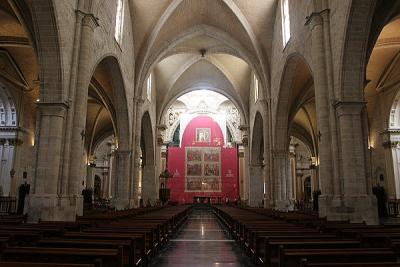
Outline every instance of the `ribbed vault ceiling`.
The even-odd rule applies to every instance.
[[[265,69],[267,65],[272,39],[277,0],[145,0],[131,0],[131,6],[134,13],[134,29],[135,51],[137,62],[136,69],[137,85],[140,95],[145,85],[145,80],[150,72],[154,72],[156,81],[157,113],[159,120],[164,110],[180,95],[193,89],[209,89],[220,92],[232,100],[238,107],[245,118],[249,105],[249,95],[251,76],[253,72],[257,74],[261,85],[266,79],[259,73],[267,73]]]

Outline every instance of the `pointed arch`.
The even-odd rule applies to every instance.
[[[371,1],[353,0],[348,13],[347,21],[348,21],[345,34],[345,40],[342,52],[340,79],[341,90],[338,94],[340,99],[347,101],[358,101],[363,98],[363,93],[366,77],[366,67],[376,41],[382,29],[393,17],[400,9],[400,1],[385,0],[379,1],[375,0]]]
[[[66,102],[66,93],[63,84],[63,76],[62,65],[61,48],[57,23],[55,5],[53,0],[36,0],[31,2],[32,18],[34,34],[35,35],[33,39],[35,43],[36,51],[39,60],[40,70],[40,88],[41,102],[45,103],[49,102],[62,103]],[[24,1],[14,1],[16,7],[20,8],[23,15],[29,9]]]
[[[99,59],[92,71],[91,77],[93,77],[97,67],[102,64],[105,66],[108,76],[109,74],[112,89],[112,93],[111,98],[113,99],[108,99],[110,108],[114,114],[112,114],[116,130],[116,135],[119,149],[124,150],[129,150],[131,142],[130,138],[131,134],[131,122],[129,114],[128,105],[126,94],[126,89],[119,61],[114,55],[105,55]],[[106,95],[104,92],[105,97],[106,99]]]
[[[176,46],[195,37],[202,36],[206,36],[219,41],[227,47],[220,53],[225,53],[243,59],[259,77],[263,77],[262,70],[257,62],[256,57],[240,44],[240,43],[227,33],[215,27],[206,24],[202,24],[191,28],[175,37],[175,38],[166,43],[157,51],[156,51],[146,58],[138,73],[136,85],[135,95],[139,96],[142,95],[142,91],[145,87],[145,79],[148,73],[153,69],[155,65],[168,55],[171,55],[169,51],[173,51]],[[262,82],[263,88],[267,88]]]
[[[241,26],[244,30],[251,43],[251,47],[253,48],[256,53],[257,61],[252,62],[259,62],[254,65],[258,66],[262,66],[257,70],[259,77],[262,77],[261,81],[263,85],[263,88],[269,88],[270,77],[268,76],[269,72],[267,68],[266,61],[261,50],[261,47],[253,30],[250,24],[247,19],[242,12],[235,3],[231,0],[223,0],[223,2],[228,8],[236,18]],[[139,84],[141,84],[140,77],[145,76],[148,71],[145,70],[143,75],[143,67],[145,67],[147,59],[151,52],[159,34],[170,18],[178,8],[184,0],[173,0],[170,4],[157,22],[145,44],[146,50],[141,53],[140,54],[139,62],[142,62],[142,67],[139,71],[137,76],[139,77]],[[269,93],[266,89],[265,92]]]
[[[289,122],[290,110],[293,104],[293,87],[296,76],[300,68],[304,68],[305,65],[312,77],[312,72],[310,66],[306,60],[300,53],[294,53],[289,55],[286,61],[281,78],[280,85],[279,95],[276,110],[276,118],[274,124],[274,138],[274,148],[285,152],[288,148],[289,132]]]

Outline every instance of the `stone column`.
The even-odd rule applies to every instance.
[[[295,199],[296,189],[295,190],[296,184],[296,162],[295,145],[290,145],[289,160],[289,173],[288,192],[288,196],[289,200],[291,200]]]
[[[328,11],[327,10],[319,12],[314,12],[309,16],[306,24],[310,26],[312,42],[312,65],[314,77],[315,96],[317,115],[317,131],[319,155],[319,180],[321,192],[319,199],[319,217],[328,217],[328,219],[333,219],[330,214],[332,214],[332,206],[340,206],[341,187],[337,178],[336,181],[333,173],[337,171],[333,168],[332,145],[332,139],[330,125],[332,121],[332,113],[329,98],[329,89],[328,80],[329,76],[327,72],[326,51],[327,48],[325,43],[324,24],[323,13]]]
[[[125,151],[117,150],[116,153],[115,165],[116,170],[115,185],[115,192],[113,200],[114,207],[118,210],[130,208],[130,198],[129,194],[130,190],[130,172],[131,154],[130,150]]]
[[[316,190],[320,190],[319,183],[318,170],[318,166],[314,166],[311,170],[312,186],[312,187],[314,191]]]
[[[288,172],[288,153],[285,151],[277,150],[272,151],[274,174],[274,181],[273,195],[275,204],[275,208],[281,210],[287,210],[289,205],[287,195],[287,180],[289,175]]]
[[[261,204],[263,200],[264,196],[263,197],[264,189],[264,181],[263,170],[262,165],[258,165],[254,164],[250,165],[249,172],[250,170],[249,189],[249,205],[253,207],[259,207]]]
[[[249,126],[247,125],[241,125],[239,128],[241,132],[242,136],[242,144],[239,148],[239,161],[240,181],[240,185],[242,188],[242,194],[241,199],[243,204],[248,204],[249,198],[249,191],[250,193],[249,187],[250,173],[249,175],[250,155],[248,143],[248,138],[249,140],[248,134]]]
[[[312,13],[308,19],[307,23],[310,27],[312,40],[312,62],[314,74],[315,100],[316,104],[317,116],[319,159],[320,164],[319,166],[320,184],[322,192],[322,196],[319,198],[331,198],[334,193],[334,186],[332,172],[333,171],[332,166],[331,141],[329,121],[329,103],[328,98],[329,94],[329,90],[327,82],[325,49],[324,42],[323,19],[320,13]],[[325,211],[324,213],[319,215],[324,217]]]
[[[304,199],[303,189],[303,185],[302,181],[303,173],[300,171],[296,171],[296,200],[300,200]]]
[[[132,179],[133,195],[133,205],[138,208],[139,204],[139,194],[142,194],[139,191],[139,183],[142,176],[141,163],[141,149],[140,145],[141,141],[141,108],[144,102],[142,99],[134,99],[135,122],[134,125],[134,140],[135,148],[134,146],[133,175]]]
[[[263,173],[265,189],[264,196],[264,207],[269,208],[273,206],[272,190],[271,173],[271,161],[270,148],[271,144],[270,139],[270,133],[271,129],[270,124],[270,120],[269,116],[265,116],[266,120],[263,120],[264,125],[263,126],[263,135],[264,145],[263,160],[264,158],[263,167]],[[263,106],[266,115],[271,114],[268,108],[269,106],[266,100],[262,99],[261,102]]]
[[[111,152],[110,160],[109,177],[109,197],[114,198],[115,196],[116,178],[116,167],[115,169],[116,163],[116,159],[115,154],[116,156],[116,151],[114,148]]]
[[[78,62],[78,73],[75,90],[74,107],[72,127],[72,131],[70,155],[70,164],[68,186],[68,195],[81,196],[81,185],[84,175],[83,173],[84,169],[84,145],[88,95],[88,88],[91,74],[89,64],[92,53],[92,48],[94,29],[98,25],[95,17],[91,14],[83,14],[81,34],[80,52]],[[78,15],[82,14],[78,11]]]
[[[61,152],[63,140],[63,128],[65,123],[66,111],[67,107],[61,103],[39,103],[39,124],[36,129],[39,129],[37,147],[37,156],[35,179],[31,189],[31,192],[26,201],[25,210],[28,215],[28,221],[48,220],[52,221],[63,220],[71,221],[75,220],[77,212],[74,199],[58,196],[57,192],[60,173],[61,157]]]
[[[134,203],[137,208],[139,205],[139,197],[141,194],[141,192],[139,192],[139,184],[142,188],[142,168],[140,154],[141,156],[141,150],[140,145],[136,145],[135,147],[134,160],[133,159],[134,169],[133,186],[133,193]],[[139,143],[134,142],[136,143],[134,144],[140,144],[140,140]]]
[[[381,143],[384,150],[386,166],[386,175],[385,179],[383,183],[379,180],[379,177],[375,177],[375,181],[371,184],[375,185],[378,183],[386,189],[389,198],[400,199],[400,136],[398,130],[388,129],[381,132],[380,135]]]
[[[109,177],[109,170],[105,171],[104,169],[102,172],[102,186],[101,197],[104,199],[109,199],[109,188],[110,184]]]
[[[239,149],[238,155],[239,153],[239,159],[238,157],[239,165],[239,194],[241,201],[245,200],[247,198],[245,195],[246,190],[246,186],[245,179],[246,181],[245,172],[245,166],[246,166],[244,158],[244,150],[243,146],[239,146],[238,151]]]
[[[362,121],[362,111],[365,106],[366,102],[346,102],[342,101],[335,104],[336,111],[338,118],[339,128],[339,132],[341,143],[341,149],[343,184],[343,196],[341,205],[333,212],[331,212],[330,218],[340,220],[349,219],[355,222],[360,222],[364,221],[370,224],[376,224],[379,222],[378,218],[376,198],[368,187],[366,171],[366,162],[365,147],[363,135],[364,135]]]
[[[391,191],[390,193],[397,199],[399,199],[400,197],[400,165],[399,167],[400,161],[400,148],[396,145],[391,148],[392,158],[393,164],[392,162],[393,168],[394,179],[392,179],[389,181],[388,181],[392,186]]]
[[[146,165],[143,167],[142,180],[142,196],[143,202],[146,206],[148,200],[150,200],[151,204],[154,205],[155,201],[158,197],[157,179],[155,170],[156,166],[153,164],[151,165]]]
[[[4,196],[15,196],[15,194],[13,194],[13,184],[17,184],[16,180],[18,180],[16,176],[12,177],[10,176],[10,172],[13,168],[13,163],[14,145],[9,141],[11,140],[4,139],[0,140],[0,180],[2,187],[2,192]]]
[[[90,189],[94,189],[94,165],[93,167],[90,163],[89,165],[88,163],[87,168],[86,182],[85,186],[87,189],[92,188]]]
[[[24,132],[19,130],[16,134],[15,138],[12,138],[8,140],[10,147],[9,160],[8,165],[11,171],[11,169],[17,170],[16,171],[17,177],[11,180],[9,196],[17,196],[18,194],[19,186],[24,182],[23,179],[23,172],[25,171],[26,167],[22,168],[21,163],[21,158],[24,154],[23,152],[22,154],[23,148]],[[27,179],[27,183],[31,183],[31,181]],[[10,175],[9,172],[8,175]]]

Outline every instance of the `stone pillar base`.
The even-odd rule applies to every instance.
[[[25,213],[27,213],[27,218],[28,222],[38,222],[39,220],[46,221],[75,221],[77,216],[83,216],[83,197],[79,195],[66,196],[50,195],[28,195],[26,199],[25,208]]]
[[[132,208],[131,204],[133,204],[131,200],[129,199],[121,199],[117,198],[112,200],[112,206],[117,210],[123,210]]]
[[[132,208],[138,208],[139,206],[139,201],[136,199],[129,199],[129,207]]]
[[[375,195],[344,196],[339,196],[337,197],[325,195],[321,195],[319,198],[319,217],[326,217],[330,221],[350,220],[350,222],[365,222],[369,225],[375,225],[379,224],[379,221],[377,209],[377,203]]]
[[[281,211],[286,211],[290,210],[291,206],[292,206],[289,200],[276,200],[275,203],[275,209]]]
[[[273,206],[273,202],[272,200],[268,198],[264,198],[264,208],[273,208],[274,204]]]

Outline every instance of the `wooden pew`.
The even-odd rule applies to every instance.
[[[6,261],[40,262],[44,259],[48,262],[54,262],[77,263],[94,264],[96,260],[101,263],[101,267],[123,267],[123,248],[115,249],[92,249],[70,248],[53,248],[31,247],[9,247],[2,250],[1,255],[1,260]]]
[[[391,250],[387,248],[357,248],[342,250],[344,249],[291,249],[279,248],[279,266],[290,267],[300,267],[302,259],[307,259],[307,261],[314,262],[321,262],[325,263],[334,262],[350,263],[355,262],[395,262],[397,259],[396,254]]]
[[[157,247],[167,241],[170,236],[184,223],[190,210],[189,206],[131,210],[93,214],[88,216],[79,217],[77,222],[40,222],[36,224],[25,223],[7,224],[0,224],[0,244],[5,243],[0,252],[0,260],[7,261],[7,266],[12,266],[15,261],[22,266],[40,266],[41,262],[48,261],[50,265],[45,266],[69,267],[68,263],[91,264],[87,266],[95,266],[93,261],[97,259],[97,266],[133,266],[146,264],[151,256],[155,254]]]
[[[94,264],[73,264],[59,263],[53,262],[55,263],[35,262],[37,263],[29,262],[8,262],[0,261],[0,266],[3,267],[101,267],[101,263],[98,262]]]
[[[256,255],[263,255],[264,266],[272,267],[275,263],[279,261],[279,256],[280,250],[285,249],[348,249],[359,248],[361,245],[360,241],[354,240],[327,239],[323,238],[306,239],[292,238],[270,238],[264,240],[264,250],[261,252],[257,251]]]
[[[265,266],[278,266],[279,261],[282,267],[300,266],[300,260],[307,257],[310,262],[314,262],[320,258],[331,263],[336,263],[337,258],[341,258],[342,264],[348,263],[369,261],[390,262],[396,260],[395,252],[389,248],[391,244],[400,253],[400,235],[398,227],[368,226],[363,223],[351,223],[347,221],[329,222],[324,218],[291,212],[282,212],[256,208],[242,209],[231,207],[218,206],[214,208],[214,212],[227,228],[233,236],[256,260],[261,259]],[[380,239],[380,243],[370,244],[369,239],[374,236]],[[384,236],[386,242],[381,242]]]
[[[40,247],[61,248],[83,248],[106,249],[119,249],[121,246],[123,250],[123,264],[126,266],[134,266],[138,264],[135,254],[136,253],[135,244],[135,240],[111,240],[89,239],[45,239],[39,241],[37,245]]]
[[[141,264],[148,261],[149,253],[149,248],[150,247],[146,246],[144,234],[140,233],[96,233],[74,232],[67,232],[63,237],[70,239],[80,239],[103,240],[126,240],[130,241],[135,244],[134,259],[135,264]]]
[[[310,263],[306,261],[308,260],[303,260],[302,263],[301,267],[400,267],[400,263],[392,262],[384,262],[366,263],[317,263]]]

